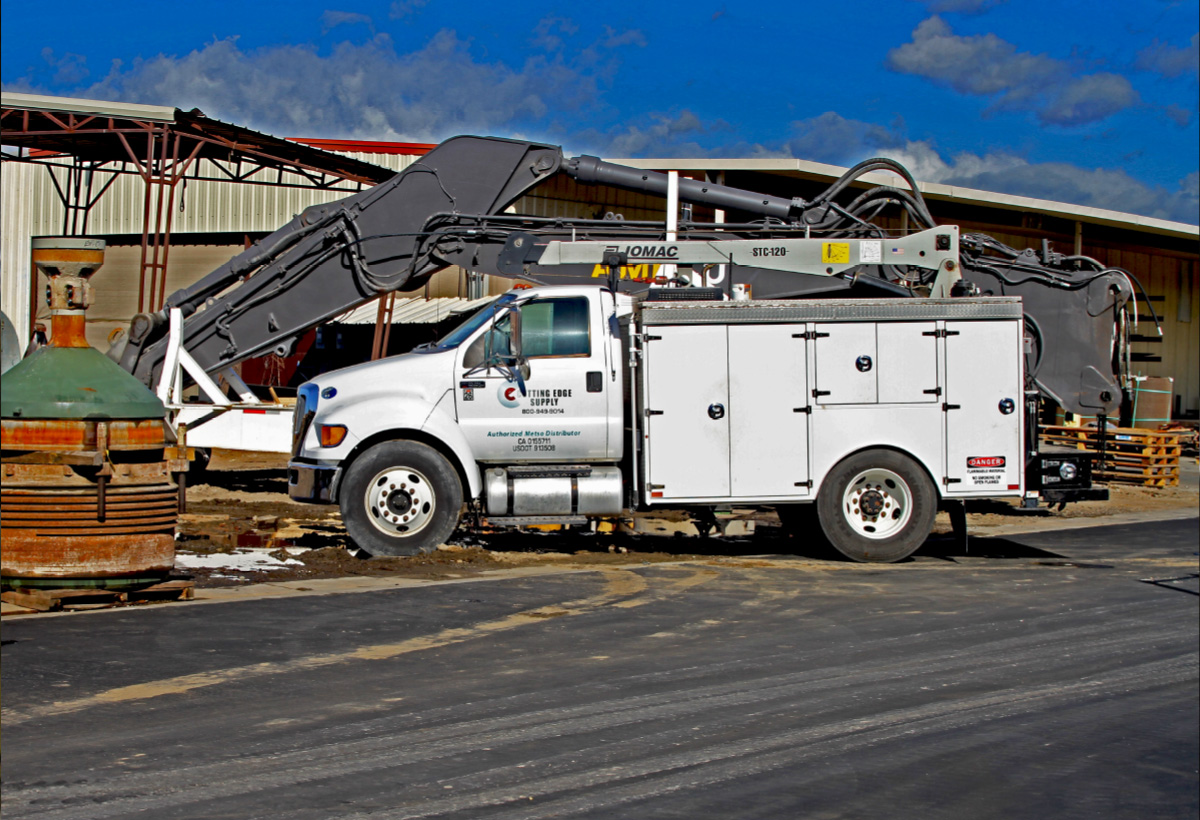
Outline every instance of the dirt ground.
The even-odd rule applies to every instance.
[[[706,556],[738,556],[798,552],[798,545],[784,534],[771,510],[735,509],[719,516],[725,533],[701,538],[685,513],[666,512],[639,516],[616,531],[474,531],[461,527],[443,547],[429,554],[399,558],[365,558],[346,537],[336,507],[301,504],[288,499],[284,455],[217,451],[203,476],[194,476],[188,490],[188,508],[180,522],[178,577],[189,577],[202,587],[364,575],[391,575],[431,579],[464,577],[494,569],[541,564],[592,566],[641,560],[646,563],[697,559]],[[968,527],[975,532],[1030,519],[1102,518],[1118,514],[1190,508],[1200,505],[1195,479],[1182,481],[1179,487],[1155,489],[1111,484],[1110,501],[1073,504],[1060,511],[1043,507],[1030,511],[1002,501],[968,502]],[[950,532],[948,516],[940,513],[934,533]],[[1190,473],[1195,473],[1195,459],[1190,459]],[[202,561],[213,566],[189,566]]]

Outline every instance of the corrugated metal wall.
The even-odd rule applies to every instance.
[[[596,186],[582,185],[566,176],[557,176],[516,202],[514,208],[519,213],[545,217],[603,219],[607,213],[619,214],[627,220],[665,220],[665,199],[621,190],[600,188]]]
[[[0,179],[0,291],[3,311],[10,319],[19,339],[28,339],[30,332],[28,317],[30,295],[31,252],[30,244],[34,202],[27,194],[39,169],[14,163],[5,163]]]
[[[1164,340],[1160,343],[1136,343],[1132,350],[1162,356],[1161,362],[1133,363],[1134,371],[1142,375],[1174,378],[1174,391],[1179,409],[1194,414],[1200,409],[1200,277],[1195,261],[1128,250],[1110,250],[1102,257],[1107,263],[1127,269],[1137,277],[1151,297],[1153,309],[1162,322]],[[1142,321],[1137,332],[1142,336],[1156,336],[1152,322]],[[1144,317],[1151,313],[1140,301],[1138,313]]]
[[[273,231],[309,206],[328,202],[350,195],[355,189],[352,183],[339,184],[341,191],[308,189],[194,180],[180,183],[176,190],[172,234],[234,232],[256,233]],[[139,235],[143,232],[144,183],[138,175],[122,174],[92,209],[88,218],[87,233],[95,236]],[[32,166],[35,173],[29,178],[32,206],[31,234],[35,236],[60,235],[64,229],[64,209],[50,174],[57,176],[60,187],[66,187],[67,169],[61,170]],[[417,158],[403,155],[348,154],[356,158],[399,171]],[[108,180],[109,174],[96,173],[93,185],[97,191]],[[202,174],[220,176],[211,162],[203,161]],[[307,184],[301,176],[284,173],[284,180],[292,184]],[[9,166],[24,167],[16,163],[5,163],[5,175]],[[264,174],[263,179],[274,179],[272,174]]]

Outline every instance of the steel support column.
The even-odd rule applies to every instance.
[[[180,155],[183,137],[168,125],[145,123],[146,141],[144,159],[140,158],[124,134],[119,136],[144,183],[143,227],[141,247],[138,306],[139,312],[148,312],[160,309],[166,297],[166,276],[174,211],[175,189],[200,151],[202,143],[194,140],[189,155],[181,161]]]

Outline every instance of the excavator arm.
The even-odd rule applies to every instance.
[[[198,282],[169,296],[161,312],[136,315],[117,358],[123,367],[148,384],[156,381],[166,353],[168,313],[173,307],[182,310],[187,351],[209,374],[245,359],[290,347],[294,339],[310,328],[387,292],[416,289],[448,263],[438,260],[439,251],[453,252],[460,240],[451,235],[443,239],[430,223],[452,227],[458,215],[497,215],[529,189],[558,171],[562,157],[558,147],[496,138],[460,137],[448,140],[384,184],[332,203],[314,206]]]
[[[443,143],[386,183],[339,201],[313,207],[197,283],[171,295],[161,312],[135,316],[124,345],[109,352],[128,370],[149,384],[157,380],[167,349],[166,329],[171,308],[182,311],[187,351],[210,374],[250,357],[287,349],[306,330],[385,293],[418,289],[438,270],[452,265],[550,284],[595,277],[615,268],[595,264],[592,257],[541,259],[547,248],[583,243],[649,246],[667,241],[666,223],[538,217],[509,212],[514,201],[560,173],[584,186],[599,185],[666,197],[671,182],[665,174],[626,167],[586,156],[565,160],[557,146],[494,138],[457,137]],[[1073,413],[1114,413],[1120,405],[1125,306],[1133,294],[1133,277],[1089,258],[1009,248],[989,237],[939,228],[908,170],[890,159],[871,159],[857,165],[813,199],[779,197],[688,179],[677,180],[679,200],[726,210],[731,219],[718,225],[683,221],[672,242],[716,248],[726,242],[727,280],[752,286],[754,298],[810,298],[820,296],[1020,295],[1025,302],[1028,370],[1034,387]],[[832,263],[819,255],[799,268],[785,253],[754,258],[753,247],[784,247],[855,246],[854,256]],[[617,286],[633,290],[649,287],[652,267],[625,256]],[[903,209],[916,233],[899,235],[880,228],[875,219],[888,207]],[[903,179],[908,189],[879,185],[846,193],[864,174],[888,170]],[[864,241],[872,248],[869,257],[857,250]]]

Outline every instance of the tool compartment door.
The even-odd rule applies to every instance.
[[[1022,333],[1020,321],[947,321],[945,343],[946,495],[1016,495],[1020,492],[1023,470],[1022,445],[1023,394]]]
[[[881,322],[877,325],[878,377],[878,398],[880,403],[896,404],[935,403],[939,400],[936,322]]]
[[[644,347],[644,397],[646,441],[646,483],[650,499],[716,498],[729,496],[730,429],[727,328],[723,325],[690,325],[686,326],[656,326],[648,329]]]
[[[733,325],[729,327],[730,437],[731,495],[736,498],[766,498],[784,496],[806,496],[809,492],[808,434],[809,412],[805,325]]]
[[[821,405],[856,404],[873,404],[878,402],[878,385],[876,323],[846,322],[815,324],[815,402]]]

